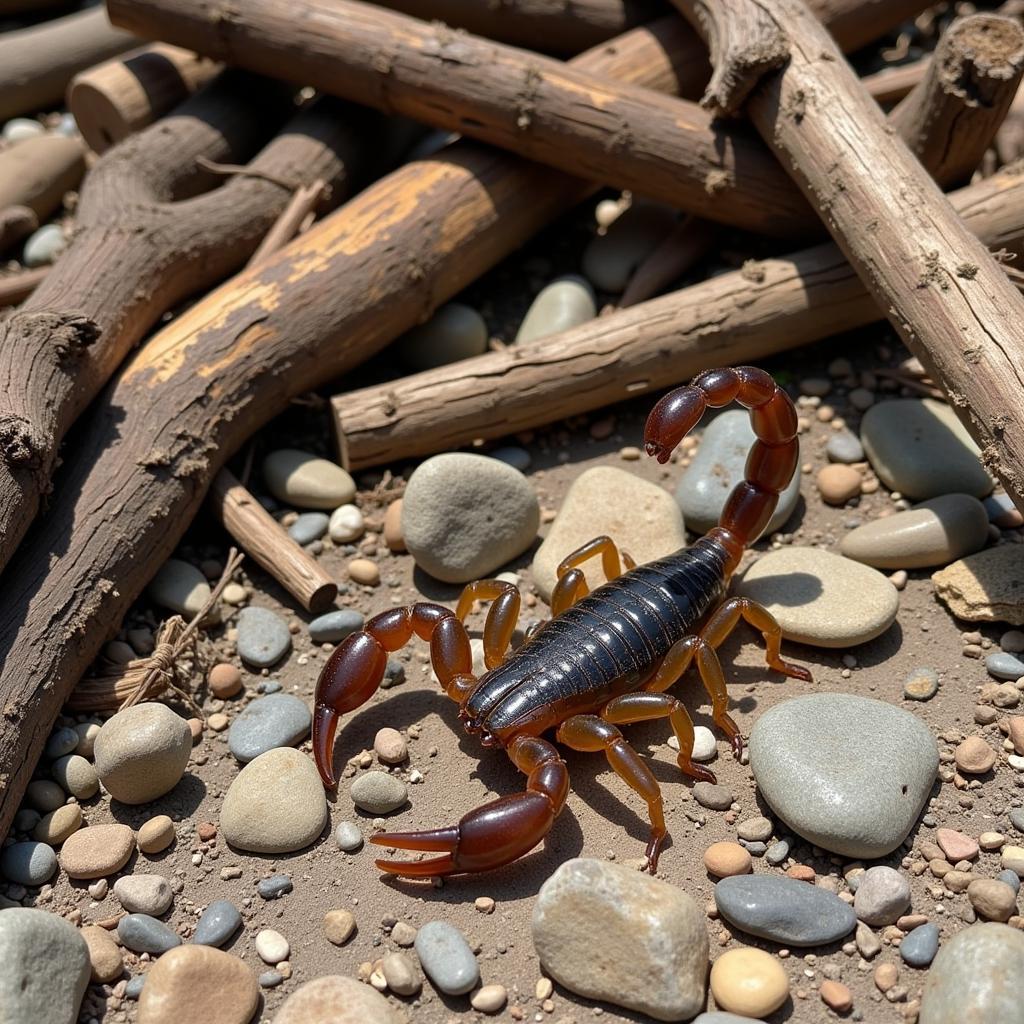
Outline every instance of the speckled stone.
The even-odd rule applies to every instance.
[[[788,946],[802,947],[829,944],[849,935],[856,928],[856,915],[849,905],[827,890],[790,878],[774,875],[739,875],[722,879],[715,886],[715,901],[719,911],[726,920],[743,931]]]
[[[750,766],[762,794],[777,816],[805,839],[832,852],[854,858],[878,858],[892,851],[906,838],[930,792],[938,766],[938,749],[931,731],[912,714],[888,703],[843,693],[820,693],[789,699],[767,710],[755,723],[750,736]]]
[[[219,947],[226,943],[242,924],[240,913],[233,903],[224,899],[211,902],[198,920],[192,941],[196,944]]]
[[[932,962],[936,955],[939,947],[939,930],[936,924],[929,922],[911,930],[902,940],[899,949],[901,957],[906,964],[915,967],[926,967]]]
[[[981,462],[979,449],[950,407],[944,403],[926,399],[898,399],[879,402],[866,411],[861,423],[861,441],[876,473],[886,486],[911,498],[926,499],[944,494],[961,493],[982,497],[992,491],[992,482]]]
[[[1024,1003],[1024,933],[1005,924],[991,922],[980,924],[961,930],[943,944],[926,977],[919,1018],[920,1024],[1008,1024],[1021,1021],[1021,1008]]]
[[[85,757],[78,754],[71,754],[58,759],[51,767],[51,771],[56,781],[71,795],[80,800],[87,800],[95,796],[99,788],[99,781],[96,770]]]
[[[228,735],[229,748],[234,757],[242,763],[248,763],[261,754],[273,748],[297,746],[310,732],[312,716],[304,701],[290,694],[278,693],[252,701],[231,724]]]
[[[338,848],[344,852],[356,852],[363,846],[364,840],[361,832],[356,824],[352,822],[347,821],[339,823],[335,831],[335,840]]]
[[[702,534],[717,524],[726,500],[735,485],[744,478],[746,458],[756,439],[750,424],[749,414],[742,410],[729,410],[718,415],[704,430],[699,448],[690,465],[683,473],[675,492],[675,499],[679,504],[689,530]],[[781,529],[792,514],[799,498],[800,473],[796,473],[781,495],[778,504],[764,532],[770,534]]]
[[[861,879],[855,894],[854,910],[858,919],[871,926],[878,927],[893,924],[905,913],[910,905],[911,895],[909,880],[898,871],[885,865],[877,865],[868,869]]]
[[[339,643],[352,633],[363,628],[364,622],[364,616],[359,612],[352,609],[341,609],[326,613],[312,620],[309,624],[308,628],[311,640],[316,643]]]
[[[122,945],[136,953],[161,954],[181,944],[181,938],[166,925],[155,918],[141,913],[133,913],[121,918],[117,926],[117,934]]]
[[[899,605],[898,593],[890,581],[875,569],[820,549],[792,546],[770,551],[760,557],[746,572],[736,588],[740,594],[764,605],[776,617],[785,638],[819,647],[845,648],[869,641],[884,633],[895,620]]]
[[[526,550],[535,538],[540,520],[539,501],[530,483],[519,471],[495,459],[468,453],[440,453],[420,464],[410,477],[402,500],[401,529],[406,546],[420,568],[436,578],[453,584],[486,577]]]
[[[93,879],[108,876],[120,870],[126,864],[135,848],[135,837],[130,827],[122,824],[103,824],[90,826],[74,832],[64,843],[59,858],[60,865],[71,879]]]
[[[119,878],[114,884],[112,892],[127,912],[159,917],[171,906],[173,894],[169,881],[161,875],[133,874]]]
[[[473,953],[461,932],[447,921],[430,921],[418,929],[414,945],[423,970],[438,989],[449,995],[459,995],[469,992],[480,982],[479,966]]]
[[[90,977],[91,969],[88,947],[76,928],[58,915],[40,909],[15,907],[0,912],[0,1014],[5,1024],[75,1024]]]
[[[903,684],[903,695],[908,699],[919,701],[925,701],[931,699],[938,690],[939,682],[938,676],[934,669],[927,667],[919,667],[912,670],[905,678]]]
[[[603,1000],[661,1020],[688,1020],[704,1006],[708,958],[708,939],[704,915],[691,898],[675,886],[615,863],[594,859],[573,859],[565,863],[543,884],[534,907],[531,927],[534,945],[545,973],[572,991],[587,998]]]
[[[236,647],[238,655],[246,664],[255,668],[269,668],[287,655],[292,645],[291,635],[287,624],[282,617],[269,609],[250,606],[242,609],[238,616]]]
[[[556,581],[557,565],[568,555],[583,544],[602,534],[610,537],[639,563],[651,562],[684,548],[686,540],[683,516],[677,504],[663,488],[617,467],[601,466],[586,470],[574,480],[546,537],[533,557],[532,570],[538,593],[548,602]],[[590,588],[594,589],[605,582],[599,557],[582,566]]]

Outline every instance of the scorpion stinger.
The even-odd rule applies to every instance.
[[[714,773],[693,761],[694,728],[685,705],[667,692],[694,663],[711,700],[712,717],[739,758],[743,746],[739,729],[728,713],[728,692],[716,650],[742,618],[764,636],[767,666],[796,679],[811,680],[808,670],[781,660],[781,629],[767,610],[746,598],[725,599],[727,585],[745,550],[763,531],[798,464],[797,416],[790,397],[762,370],[744,368],[708,370],[656,403],[645,430],[646,451],[663,462],[706,410],[735,400],[749,409],[756,439],[746,463],[745,477],[730,494],[718,525],[693,546],[638,567],[607,537],[597,537],[562,559],[551,597],[552,619],[530,635],[517,651],[508,653],[520,605],[516,586],[494,580],[468,584],[455,611],[426,602],[377,615],[339,647],[325,666],[317,686],[313,750],[324,784],[333,785],[333,738],[338,715],[367,701],[383,678],[387,655],[416,635],[430,642],[434,669],[446,693],[459,704],[459,720],[487,746],[502,747],[526,778],[526,789],[473,810],[456,825],[417,832],[390,832],[371,837],[377,845],[440,854],[422,861],[378,860],[381,870],[412,877],[487,870],[517,859],[543,839],[566,802],[569,780],[565,763],[545,732],[573,750],[603,753],[610,767],[646,802],[650,825],[646,864],[653,873],[667,832],[659,782],[618,726],[666,718],[679,743],[678,766],[687,776],[714,782]],[[479,680],[473,675],[469,641],[463,623],[476,599],[491,601],[483,633],[486,671]],[[608,582],[591,593],[580,564],[599,557]]]

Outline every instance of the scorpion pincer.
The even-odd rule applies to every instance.
[[[750,367],[710,369],[661,398],[645,425],[645,451],[663,463],[708,407],[721,407],[735,400],[749,410],[756,439],[746,462],[745,479],[732,490],[718,524],[691,547],[639,567],[607,537],[595,538],[560,562],[551,602],[552,615],[514,653],[509,650],[520,607],[519,591],[510,583],[490,579],[466,585],[455,611],[435,603],[418,603],[377,614],[335,650],[318,678],[313,734],[314,758],[325,786],[334,786],[333,745],[339,716],[365,704],[384,677],[387,655],[417,636],[429,643],[433,668],[446,694],[459,705],[459,719],[487,746],[503,748],[527,779],[525,791],[495,800],[465,815],[457,825],[433,830],[376,834],[371,841],[382,846],[440,854],[419,861],[377,860],[380,870],[406,876],[433,876],[492,869],[520,858],[544,838],[567,800],[569,771],[553,742],[542,735],[554,728],[554,739],[572,749],[604,753],[610,765],[647,803],[651,826],[646,867],[653,873],[666,832],[660,788],[651,770],[623,736],[620,725],[666,717],[679,741],[678,767],[692,778],[714,782],[714,773],[692,761],[694,728],[685,706],[667,692],[694,661],[710,698],[714,723],[726,734],[739,758],[743,739],[729,714],[725,680],[716,650],[742,618],[764,635],[767,666],[790,677],[810,681],[810,672],[780,658],[781,628],[766,609],[745,598],[722,598],[744,551],[764,530],[798,463],[797,416],[791,399],[765,371]],[[469,638],[463,624],[476,600],[491,601],[483,633],[486,672],[474,677]],[[598,555],[608,582],[590,594],[580,564]]]

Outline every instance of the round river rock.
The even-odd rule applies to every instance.
[[[290,747],[298,745],[309,733],[312,721],[310,712],[304,701],[290,694],[278,693],[252,701],[231,724],[228,735],[229,750],[239,762],[248,763],[261,754],[276,747]]]

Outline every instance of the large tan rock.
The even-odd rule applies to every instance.
[[[220,1024],[249,1024],[256,1011],[259,1001],[259,987],[254,972],[237,957],[209,946],[183,945],[165,952],[150,968],[139,1000],[137,1019],[138,1024],[182,1024],[194,1021],[208,1021]]]
[[[533,942],[545,972],[568,989],[586,997],[605,1001],[666,1021],[689,1020],[704,1007],[709,949],[704,913],[689,896],[674,886],[616,863],[582,858],[567,861],[545,882],[537,898],[532,919]]]
[[[406,1014],[393,1006],[373,988],[352,978],[330,975],[306,983],[289,996],[274,1019],[274,1024],[406,1024]]]
[[[1024,626],[1024,545],[1003,544],[977,553],[957,561],[932,575],[932,581],[937,595],[957,617],[970,621],[999,621]]]

